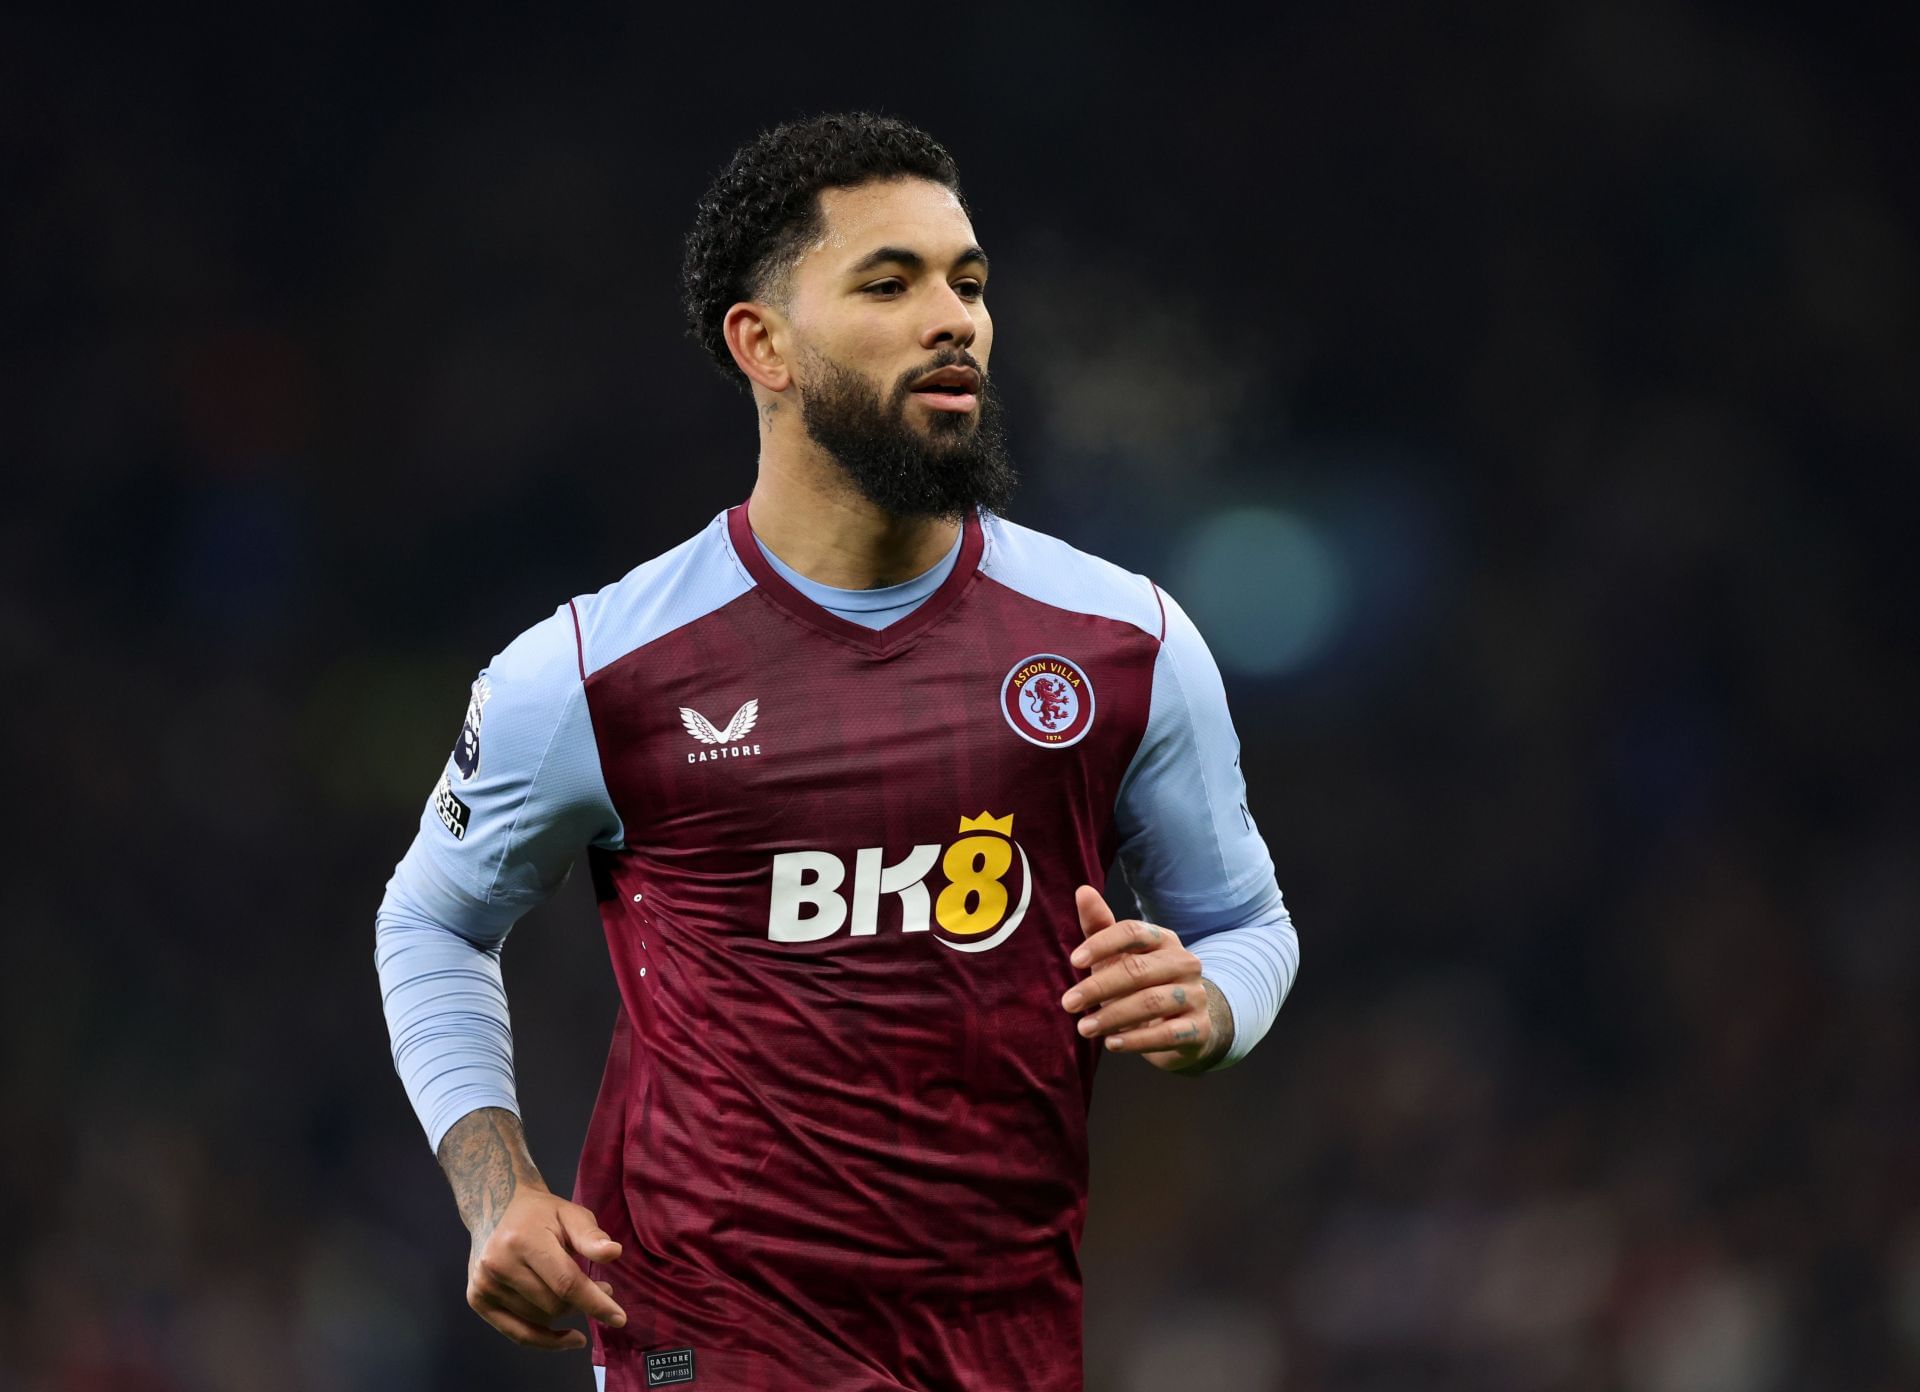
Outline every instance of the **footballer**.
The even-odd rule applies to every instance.
[[[1004,518],[1014,486],[992,380],[989,263],[946,149],[894,118],[849,113],[766,131],[737,152],[701,201],[685,248],[684,285],[691,335],[752,398],[759,438],[755,486],[684,542],[527,629],[479,673],[454,750],[377,913],[376,956],[395,1064],[472,1234],[465,1297],[486,1322],[522,1345],[591,1351],[605,1392],[685,1385],[710,1392],[1079,1390],[1088,1100],[1101,1056],[1133,1053],[1167,1073],[1206,1073],[1242,1059],[1269,1028],[1297,971],[1298,943],[1246,801],[1236,739],[1216,665],[1190,619],[1154,582]],[[621,1000],[571,1202],[549,1190],[522,1138],[500,952],[509,928],[586,857]],[[1098,889],[1116,857],[1145,917],[1117,922]]]

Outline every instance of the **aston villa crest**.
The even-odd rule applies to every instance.
[[[1048,748],[1063,748],[1079,742],[1089,731],[1095,712],[1094,690],[1086,671],[1072,660],[1053,654],[1039,654],[1017,662],[1004,679],[1001,694],[1002,710],[1012,730],[1031,743]]]

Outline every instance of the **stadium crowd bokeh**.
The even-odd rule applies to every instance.
[[[1096,1101],[1086,1329],[1091,1390],[1727,1392],[1920,1386],[1920,670],[1914,640],[1920,185],[1901,125],[1911,48],[1858,18],[1710,5],[1397,4],[1306,4],[1222,30],[1148,9],[918,16],[757,36],[745,16],[441,12],[277,6],[222,21],[5,19],[3,436],[0,619],[11,799],[0,1015],[7,1260],[0,1264],[0,1388],[40,1392],[585,1388],[587,1368],[514,1349],[463,1306],[464,1232],[389,1063],[371,960],[373,908],[460,723],[471,673],[521,628],[691,533],[752,484],[752,418],[680,333],[678,245],[703,184],[738,140],[798,112],[867,105],[924,123],[956,152],[994,272],[995,371],[1025,483],[1012,515],[1161,580],[1192,612],[1226,670],[1256,813],[1303,938],[1302,978],[1270,1037],[1239,1069],[1194,1083],[1109,1060]],[[614,1009],[598,925],[581,875],[512,936],[505,958],[532,1149],[556,1187],[568,1184]]]

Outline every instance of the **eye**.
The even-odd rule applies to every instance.
[[[968,280],[957,283],[953,288],[963,299],[976,300],[982,297],[984,293],[984,284],[976,280]]]
[[[892,298],[905,291],[904,282],[895,277],[862,286],[862,293],[881,298]]]

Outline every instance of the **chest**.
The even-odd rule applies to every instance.
[[[973,586],[940,622],[899,647],[862,646],[814,629],[754,591],[590,676],[587,689],[604,775],[632,848],[699,854],[719,873],[735,858],[765,865],[767,855],[810,848],[842,852],[948,844],[964,817],[1018,818],[1020,842],[1047,855],[1083,843],[1095,855],[1110,826],[1113,801],[1146,726],[1154,653],[1152,640],[1129,625],[1035,603],[983,581]]]

